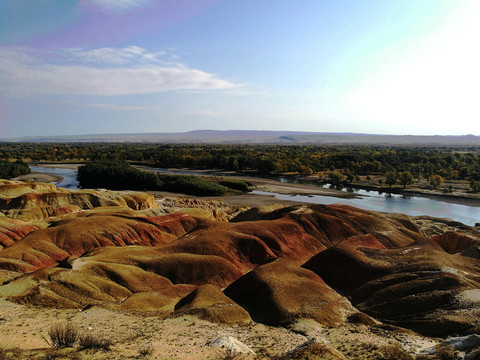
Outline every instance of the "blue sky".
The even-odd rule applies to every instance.
[[[254,129],[397,134],[480,134],[480,113],[477,96],[480,79],[480,43],[477,38],[480,33],[480,2],[473,0],[298,0],[258,0],[252,1],[226,0],[1,0],[0,9],[0,137],[108,133],[173,132],[201,129]]]

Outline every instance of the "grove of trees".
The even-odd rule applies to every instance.
[[[24,162],[20,160],[13,162],[5,160],[0,160],[0,178],[7,178],[5,179],[17,177],[21,175],[29,174],[31,171],[28,165]]]
[[[414,178],[434,179],[432,186],[436,187],[440,185],[432,176],[437,176],[445,180],[480,181],[480,149],[476,147],[465,148],[442,146],[427,146],[423,147],[403,146],[321,145],[204,145],[200,144],[102,143],[1,143],[0,148],[0,159],[13,161],[17,160],[30,161],[73,161],[84,162],[92,160],[118,160],[164,168],[197,168],[220,169],[262,175],[275,174],[288,172],[305,175],[322,172],[338,172],[350,182],[359,176],[374,175],[385,177],[385,184],[391,186],[397,183],[407,186]]]
[[[206,181],[196,176],[178,175],[169,175],[139,170],[128,163],[124,161],[114,160],[97,160],[78,167],[77,181],[78,179],[81,188],[105,188],[115,190],[147,190],[168,191],[203,196],[215,196],[222,195],[226,193],[227,188],[216,183]]]

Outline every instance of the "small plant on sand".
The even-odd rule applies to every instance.
[[[243,356],[243,354],[233,349],[228,348],[224,348],[221,350],[217,351],[217,355],[220,360],[238,360],[242,358]]]
[[[72,347],[76,342],[78,338],[78,330],[74,325],[70,323],[62,324],[53,325],[48,331],[49,340],[44,337],[45,340],[50,346],[58,348]]]
[[[152,348],[151,344],[146,344],[142,345],[139,345],[138,349],[139,355],[139,356],[144,357],[146,357],[152,355],[153,351],[153,346]]]
[[[395,344],[380,347],[379,350],[381,352],[382,356],[377,359],[381,360],[414,360],[414,357],[405,351],[402,346],[398,343],[393,343]]]
[[[454,348],[447,344],[440,344],[436,346],[435,351],[433,354],[427,355],[421,355],[417,356],[415,360],[458,360],[462,358],[459,354]]]
[[[112,345],[112,341],[110,339],[102,338],[98,337],[93,334],[89,333],[85,334],[83,334],[79,335],[78,340],[79,345],[84,348],[91,349],[98,349],[105,350],[105,351],[109,350]]]
[[[21,350],[17,348],[0,348],[0,359],[5,360],[17,360],[20,354],[21,354]]]

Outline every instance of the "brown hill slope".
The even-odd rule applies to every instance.
[[[292,323],[301,318],[308,318],[313,319],[324,325],[338,325],[345,321],[348,315],[354,312],[354,309],[347,300],[325,284],[321,278],[311,271],[299,267],[284,259],[277,259],[259,266],[233,283],[225,290],[225,294],[231,298],[247,310],[255,321],[275,325],[284,325]]]
[[[48,228],[35,231],[30,233],[21,240],[4,249],[0,253],[0,268],[22,272],[31,271],[41,268],[56,266],[60,262],[72,255],[79,256],[97,247],[137,245],[152,246],[167,243],[183,235],[197,226],[198,220],[184,214],[174,214],[156,217],[145,217],[122,215],[106,215],[99,213],[84,217],[77,217],[72,219],[62,220],[54,223]]]
[[[330,286],[351,299],[353,305],[377,319],[430,335],[442,336],[447,334],[477,332],[480,328],[480,324],[477,319],[480,314],[479,300],[480,289],[480,262],[474,259],[447,253],[431,240],[417,241],[406,248],[384,249],[370,237],[348,239],[316,255],[303,266],[313,271],[323,278]]]

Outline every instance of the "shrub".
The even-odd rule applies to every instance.
[[[5,360],[17,360],[19,357],[21,353],[21,350],[17,348],[0,348],[0,359]]]
[[[48,334],[50,341],[46,340],[49,345],[57,348],[72,347],[76,342],[78,338],[78,331],[76,327],[70,323],[65,324],[60,324],[54,325],[49,329]]]
[[[400,344],[396,343],[395,344],[386,346],[382,346],[379,350],[382,354],[381,360],[414,360],[414,357],[406,352],[402,347]]]
[[[138,348],[139,356],[144,357],[152,355],[153,351],[153,347],[149,344],[147,345],[139,346]]]
[[[475,180],[471,180],[470,182],[470,186],[472,190],[472,192],[476,193],[479,192],[480,192],[480,182]]]
[[[331,180],[332,184],[340,184],[343,179],[343,175],[341,173],[334,171],[329,173],[329,177]]]
[[[100,338],[99,338],[93,334],[89,333],[88,334],[84,334],[79,336],[78,339],[78,344],[84,348],[93,349],[99,349],[107,351],[113,343],[110,339]]]

